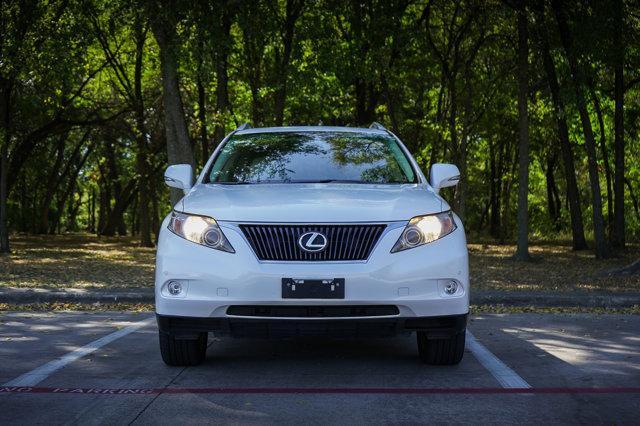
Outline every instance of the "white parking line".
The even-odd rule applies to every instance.
[[[466,330],[466,345],[470,350],[478,361],[493,375],[503,388],[532,388],[529,384],[513,370],[506,365],[492,353],[473,336],[471,332]]]
[[[3,386],[34,386],[46,379],[49,375],[82,357],[89,354],[106,345],[139,329],[152,323],[154,317],[134,323],[133,324],[94,341],[82,347],[76,349],[57,359],[44,364],[4,384]]]

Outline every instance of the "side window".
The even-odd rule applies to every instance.
[[[415,173],[407,157],[399,145],[396,140],[390,140],[390,148],[397,162],[407,178],[408,182],[415,182],[416,178]]]
[[[234,141],[229,141],[222,149],[213,163],[208,177],[206,182],[215,182],[218,178],[222,170],[229,160],[231,156],[231,151],[232,153]]]

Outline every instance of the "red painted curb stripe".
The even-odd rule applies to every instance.
[[[44,387],[0,387],[0,393],[92,394],[99,395],[139,395],[162,394],[414,394],[418,395],[437,394],[622,394],[633,394],[640,393],[640,387],[601,387],[579,388],[139,388],[135,389],[119,388],[66,388]]]

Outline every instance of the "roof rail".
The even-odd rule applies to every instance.
[[[247,129],[251,129],[252,127],[250,123],[247,122],[239,126],[236,130],[237,131],[239,131]]]
[[[384,126],[377,122],[373,122],[369,127],[370,129],[374,129],[378,130],[387,131],[387,130]]]

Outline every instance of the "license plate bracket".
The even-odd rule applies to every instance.
[[[344,299],[345,295],[345,278],[321,279],[304,279],[282,278],[282,299]]]

